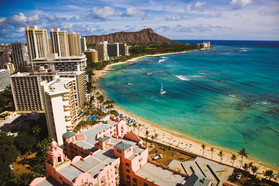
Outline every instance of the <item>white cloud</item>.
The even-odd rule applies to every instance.
[[[133,17],[134,16],[138,16],[138,15],[144,19],[148,18],[147,17],[147,15],[143,10],[136,8],[132,7],[128,7],[124,13],[123,12],[123,16]]]
[[[177,21],[182,19],[184,17],[181,15],[168,15],[166,19],[164,20],[171,21]]]
[[[93,7],[91,12],[91,16],[92,18],[103,19],[103,20],[113,16],[116,15],[116,10],[113,8],[109,6],[105,6],[104,8]]]
[[[206,4],[205,0],[204,2],[197,1],[194,7],[196,8],[200,8]]]
[[[70,8],[71,9],[78,9],[76,10],[84,9],[75,5],[67,5],[66,7]]]
[[[21,32],[25,32],[25,27],[19,27],[16,31],[16,32],[21,33]]]
[[[252,3],[252,0],[233,0],[229,3],[231,4],[237,9],[243,8],[245,6]]]
[[[185,11],[187,12],[191,12],[192,8],[192,4],[190,4],[192,3],[188,4]]]

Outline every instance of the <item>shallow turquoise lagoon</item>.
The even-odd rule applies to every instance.
[[[279,167],[279,75],[279,47],[241,45],[217,45],[211,51],[198,51],[181,54],[166,55],[158,57],[149,57],[140,60],[136,63],[116,66],[99,81],[101,87],[111,99],[115,100],[117,105],[130,112],[157,124],[165,128],[173,130],[214,145],[237,151],[243,147],[247,149],[249,155],[272,165]],[[162,84],[166,93],[160,94]]]

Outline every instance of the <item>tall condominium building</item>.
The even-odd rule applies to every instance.
[[[74,32],[73,32],[68,35],[69,39],[69,45],[70,55],[73,56],[80,56],[82,55],[81,46],[81,42],[79,34],[78,34]]]
[[[108,49],[107,47],[108,43],[107,41],[103,41],[102,43],[97,44],[95,48],[98,52],[98,57],[99,61],[107,61],[109,60]]]
[[[5,90],[6,87],[10,85],[10,75],[9,70],[5,69],[0,69],[0,92],[4,90]]]
[[[27,48],[24,43],[17,41],[16,42],[11,44],[12,48],[12,53],[13,63],[15,67],[16,70],[27,70],[29,62],[29,57],[27,52]]]
[[[126,43],[122,43],[120,44],[119,45],[119,55],[122,56],[129,56],[130,55],[129,52],[129,45],[128,47]]]
[[[78,113],[79,105],[79,93],[80,93],[78,89],[79,85],[79,81],[81,81],[77,75],[77,79],[73,78],[69,76],[70,77],[62,77],[48,83],[46,82],[42,82],[42,88],[44,92],[44,96],[45,110],[48,130],[49,134],[52,138],[56,139],[59,145],[63,144],[62,136],[67,130],[72,128],[74,123],[77,121],[79,112]]]
[[[73,78],[75,79],[75,83],[76,89],[75,87],[77,99],[77,104],[78,108],[82,108],[84,104],[86,101],[86,78],[86,72],[84,71],[73,71],[71,72],[59,72],[59,77],[62,78]]]
[[[87,65],[86,61],[87,59],[85,55],[83,54],[79,56],[57,57],[59,56],[55,53],[51,53],[47,55],[47,59],[43,60],[33,60],[32,62],[32,66],[34,70],[35,66],[42,66],[46,69],[49,65],[53,65],[56,71],[84,71]]]
[[[87,50],[86,39],[85,37],[81,37],[80,40],[81,38],[81,51],[83,52]]]
[[[66,57],[70,56],[69,46],[69,42],[68,35],[67,31],[60,31],[60,28],[52,28],[51,30],[50,28],[51,46],[51,52],[53,53],[57,53],[59,57]]]
[[[108,53],[109,57],[119,57],[120,56],[119,49],[119,43],[108,43],[107,46]]]
[[[98,62],[98,52],[94,49],[90,49],[88,50],[87,50],[83,53],[86,55],[87,61],[88,62]]]
[[[36,112],[44,112],[43,93],[40,87],[40,83],[43,81],[51,81],[56,78],[57,78],[57,74],[55,72],[41,68],[41,69],[37,71],[33,71],[32,73],[28,72],[15,74],[10,77],[11,83],[11,87],[14,100],[15,107],[17,112],[23,113]]]
[[[26,38],[27,42],[28,50],[30,61],[32,61],[35,59],[43,59],[47,58],[47,53],[49,53],[49,46],[47,34],[47,30],[45,29],[38,29],[38,27],[36,26],[26,26],[25,28],[26,34]]]

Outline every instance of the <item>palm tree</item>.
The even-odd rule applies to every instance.
[[[248,169],[250,170],[253,166],[253,163],[251,161],[248,165]]]
[[[258,170],[259,168],[256,166],[252,166],[252,171],[254,175],[255,175],[255,174]]]
[[[211,152],[211,159],[213,159],[213,155],[214,149],[212,146],[210,150]]]
[[[148,129],[147,131],[146,129],[146,147],[147,145],[147,141],[149,133]]]
[[[39,142],[40,138],[39,140],[39,134],[41,130],[41,128],[37,125],[36,125],[32,128],[32,132],[35,134],[36,134],[38,142]]]
[[[264,173],[265,178],[266,177],[270,177],[269,178],[270,181],[272,177],[273,178],[275,176],[274,171],[270,169],[271,170],[266,170]]]
[[[240,154],[242,159],[241,162],[241,166],[242,168],[243,158],[244,157],[248,158],[248,153],[247,153],[245,148],[243,148],[238,152],[239,156]]]
[[[233,162],[232,163],[232,167],[234,164],[234,162],[237,158],[235,154],[232,154],[231,159]]]
[[[203,144],[201,146],[203,150],[203,152],[202,156],[204,156],[204,151],[206,146],[207,145]]]
[[[219,157],[220,155],[220,163],[222,159],[222,158],[224,155],[224,154],[221,150],[218,154]]]

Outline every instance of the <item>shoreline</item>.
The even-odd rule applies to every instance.
[[[232,162],[231,158],[232,154],[236,154],[237,158],[234,162],[234,167],[240,168],[241,157],[239,156],[237,152],[221,147],[215,146],[201,140],[199,140],[178,132],[166,129],[159,125],[131,113],[120,107],[115,105],[115,110],[124,115],[134,119],[139,123],[143,125],[138,129],[134,129],[133,127],[129,127],[129,131],[131,130],[135,132],[139,136],[145,137],[145,131],[148,130],[149,132],[149,138],[156,133],[159,134],[156,140],[167,145],[171,145],[181,149],[192,153],[201,156],[203,155],[203,151],[201,147],[202,143],[206,145],[204,152],[204,156],[211,160],[211,157],[216,161],[220,162],[220,157],[216,154],[223,150],[224,157],[222,159],[222,163],[232,166]],[[97,90],[103,95],[105,99],[109,99],[105,92],[100,88],[97,80],[105,75],[106,72],[109,71],[112,66],[130,63],[134,62],[142,58],[149,57],[153,57],[157,56],[175,54],[195,51],[197,50],[190,50],[192,51],[187,51],[171,53],[166,53],[150,55],[146,55],[130,59],[126,61],[122,62],[114,63],[106,66],[104,70],[94,71],[95,75],[94,75],[93,79],[96,83]],[[273,169],[275,173],[278,172],[279,168],[264,162],[260,161],[253,157],[243,158],[243,164],[246,163],[253,162],[253,165],[259,167],[258,174],[263,172],[269,169]],[[213,158],[210,150],[212,146],[214,149]]]

